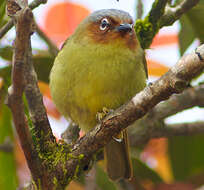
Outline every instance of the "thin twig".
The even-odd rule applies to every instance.
[[[177,20],[185,13],[191,9],[198,4],[200,0],[185,0],[181,1],[176,7],[167,6],[164,14],[161,19],[160,24],[160,28],[164,26],[168,26],[171,25]]]
[[[179,112],[183,110],[191,108],[195,106],[204,107],[204,86],[203,84],[198,86],[187,88],[183,93],[174,95],[168,100],[159,104],[148,114],[148,118],[151,118],[151,120],[162,120]]]
[[[167,2],[170,2],[167,0],[159,0],[157,1],[155,0],[153,4],[149,14],[142,20],[138,19],[135,24],[135,29],[142,48],[145,49],[149,48],[155,35],[156,35],[160,28],[164,27],[162,26],[167,26],[172,24],[177,20],[185,13],[196,5],[198,4],[199,0],[183,0],[180,4],[175,7],[171,7]]]
[[[32,0],[34,1],[29,4],[29,8],[33,10],[34,9],[38,7],[38,6],[42,4],[46,4],[47,2],[47,0]]]
[[[50,53],[51,53],[55,58],[59,50],[56,45],[52,42],[46,34],[41,30],[37,24],[36,25],[36,31],[39,36],[45,41],[49,48]]]
[[[158,132],[158,136],[154,136],[157,137],[163,137],[180,136],[185,136],[190,135],[190,136],[198,134],[204,134],[204,122],[194,122],[190,123],[186,123],[172,124],[167,125],[167,123],[163,129],[163,132],[161,129],[160,134]]]
[[[148,141],[149,140],[153,138],[169,137],[176,136],[190,136],[195,135],[204,134],[204,123],[203,121],[197,122],[184,123],[174,124],[167,124],[158,121],[157,124],[155,121],[151,126],[148,122],[147,127],[144,131],[148,132],[145,135],[138,130],[138,132],[135,131],[135,136],[134,134],[130,135],[130,142],[131,146],[138,146],[146,144]]]
[[[151,110],[146,116],[141,119],[137,121],[130,127],[129,132],[130,142],[131,146],[136,146],[147,143],[151,138],[160,137],[162,137],[161,134],[165,137],[169,135],[164,133],[166,125],[164,121],[164,119],[177,113],[186,109],[188,109],[196,106],[203,107],[204,105],[204,86],[203,84],[195,87],[188,88],[180,94],[176,94],[172,96],[169,100],[160,103]]]
[[[10,19],[0,30],[0,39],[12,28],[14,24],[12,19]],[[44,4],[48,1],[46,0],[34,0],[34,1],[30,3],[29,7],[32,9],[34,9],[40,5],[40,4]]]
[[[0,30],[0,38],[2,38],[13,26],[13,20],[9,20]]]
[[[136,7],[137,11],[137,19],[141,19],[143,14],[143,5],[142,0],[138,0],[137,3],[137,9]]]

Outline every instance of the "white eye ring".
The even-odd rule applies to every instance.
[[[100,30],[104,30],[110,25],[108,20],[109,19],[105,18],[101,20],[100,29]]]

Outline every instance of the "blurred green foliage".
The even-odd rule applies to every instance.
[[[110,190],[108,189],[113,190],[117,190],[117,188],[115,184],[109,179],[107,175],[104,171],[103,169],[98,166],[96,168],[96,181],[97,185],[100,189],[104,189],[105,190],[105,189]]]
[[[4,25],[2,24],[5,24],[4,17],[5,17],[6,5],[6,1],[4,0],[0,0],[0,27]]]
[[[152,169],[139,159],[135,158],[132,159],[133,168],[133,172],[135,177],[138,181],[142,181],[149,180],[153,182],[155,184],[157,184],[163,182],[163,181],[159,175]]]
[[[3,190],[13,190],[17,188],[17,184],[18,184],[17,180],[16,171],[16,165],[15,161],[14,152],[8,152],[0,151],[0,189]],[[1,99],[0,106],[0,144],[2,144],[7,140],[9,139],[9,143],[13,143],[13,131],[11,122],[12,122],[11,118],[11,114],[9,108],[5,105],[3,103],[5,92],[2,92],[5,90],[0,90]]]
[[[204,1],[202,0],[198,3],[199,4],[182,16],[180,20],[181,28],[181,29],[179,33],[179,43],[180,51],[181,55],[182,55],[192,42],[196,39],[200,40],[201,43],[204,43],[204,28],[203,30],[204,24]]]
[[[183,181],[188,181],[188,180],[197,176],[201,174],[203,175],[203,177],[202,178],[204,182],[204,176],[203,174],[204,170],[204,152],[202,148],[203,146],[204,148],[204,135],[196,135],[194,136],[189,136],[173,137],[169,138],[169,155],[170,157],[173,174],[176,180]]]

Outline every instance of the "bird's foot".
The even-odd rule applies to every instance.
[[[97,112],[96,117],[97,121],[100,122],[109,114],[114,111],[111,109],[109,109],[105,107],[103,107],[102,110],[102,112]]]
[[[117,135],[112,137],[114,140],[120,143],[123,141],[124,137],[123,138],[123,133],[121,132]]]
[[[113,109],[109,109],[105,107],[103,107],[102,110],[102,112],[97,112],[96,117],[97,121],[100,122],[108,115],[114,111]],[[121,131],[119,134],[112,137],[115,141],[120,142],[122,142],[124,137],[123,138],[123,134]]]

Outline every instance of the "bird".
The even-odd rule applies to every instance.
[[[112,110],[116,109],[128,101],[146,86],[147,74],[147,69],[144,50],[141,47],[134,29],[134,23],[133,19],[128,12],[116,9],[103,9],[94,12],[89,15],[79,24],[74,32],[66,41],[56,57],[50,73],[50,89],[52,98],[58,110],[67,120],[75,122],[85,133],[89,132],[99,122],[97,118],[97,113],[103,113],[104,109],[108,110]],[[131,162],[127,132],[125,128],[117,137],[113,137],[111,141],[104,147],[104,157],[106,161],[106,168],[109,178],[114,181],[122,179],[131,179],[133,174],[132,164]]]

